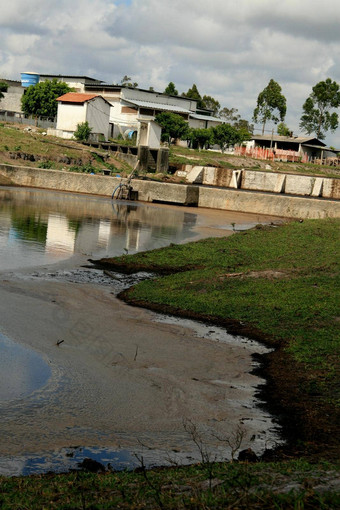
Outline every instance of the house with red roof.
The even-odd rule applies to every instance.
[[[107,141],[109,134],[110,112],[111,104],[100,95],[93,93],[87,93],[69,92],[57,98],[58,106],[56,129],[54,135],[66,138],[72,138],[76,130],[78,125],[87,121],[92,130],[92,133],[102,137]]]

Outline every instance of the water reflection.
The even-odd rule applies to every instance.
[[[0,270],[37,266],[55,262],[68,258],[75,253],[91,257],[105,257],[148,250],[186,241],[198,236],[198,231],[207,218],[209,224],[204,235],[225,235],[227,230],[251,228],[258,223],[269,223],[273,218],[260,215],[208,210],[209,213],[194,209],[113,201],[109,198],[81,195],[50,191],[0,187]]]
[[[163,209],[159,207],[112,202],[110,199],[41,191],[31,191],[5,188],[0,190],[0,254],[1,258],[0,269],[8,269],[43,264],[67,258],[74,254],[83,254],[87,256],[114,256],[126,252],[131,253],[163,246],[172,242],[179,242],[193,236],[192,228],[196,221],[196,215],[179,210]]]
[[[11,400],[25,397],[45,384],[49,378],[51,374],[50,368],[47,364],[38,354],[15,343],[0,333],[0,401]]]

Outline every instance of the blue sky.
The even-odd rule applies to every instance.
[[[128,75],[143,88],[153,87],[161,92],[172,80],[180,92],[186,92],[195,82],[201,94],[213,95],[224,106],[237,108],[242,117],[251,119],[258,95],[272,78],[280,84],[287,101],[286,123],[298,135],[303,103],[315,84],[328,77],[340,83],[340,8],[338,0],[325,0],[321,3],[314,0],[201,0],[73,0],[12,0],[1,6],[0,29],[0,77],[18,79],[22,71],[34,71],[39,73],[88,75],[111,83],[118,83],[124,75]],[[326,143],[340,147],[340,129],[334,134],[328,134]]]

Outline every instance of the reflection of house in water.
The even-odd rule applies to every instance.
[[[48,218],[47,234],[46,239],[46,252],[51,253],[74,253],[74,249],[76,236],[76,231],[70,227],[69,221],[66,216],[54,214],[50,214]]]

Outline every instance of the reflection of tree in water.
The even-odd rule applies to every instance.
[[[35,241],[44,244],[46,243],[47,233],[47,229],[48,225],[46,221],[41,219],[41,217],[33,214],[26,216],[18,215],[13,211],[11,218],[11,223],[12,227],[17,233],[19,238],[24,240]]]
[[[76,233],[77,234],[80,229],[82,222],[81,220],[73,219],[68,219],[68,224],[69,230]]]

